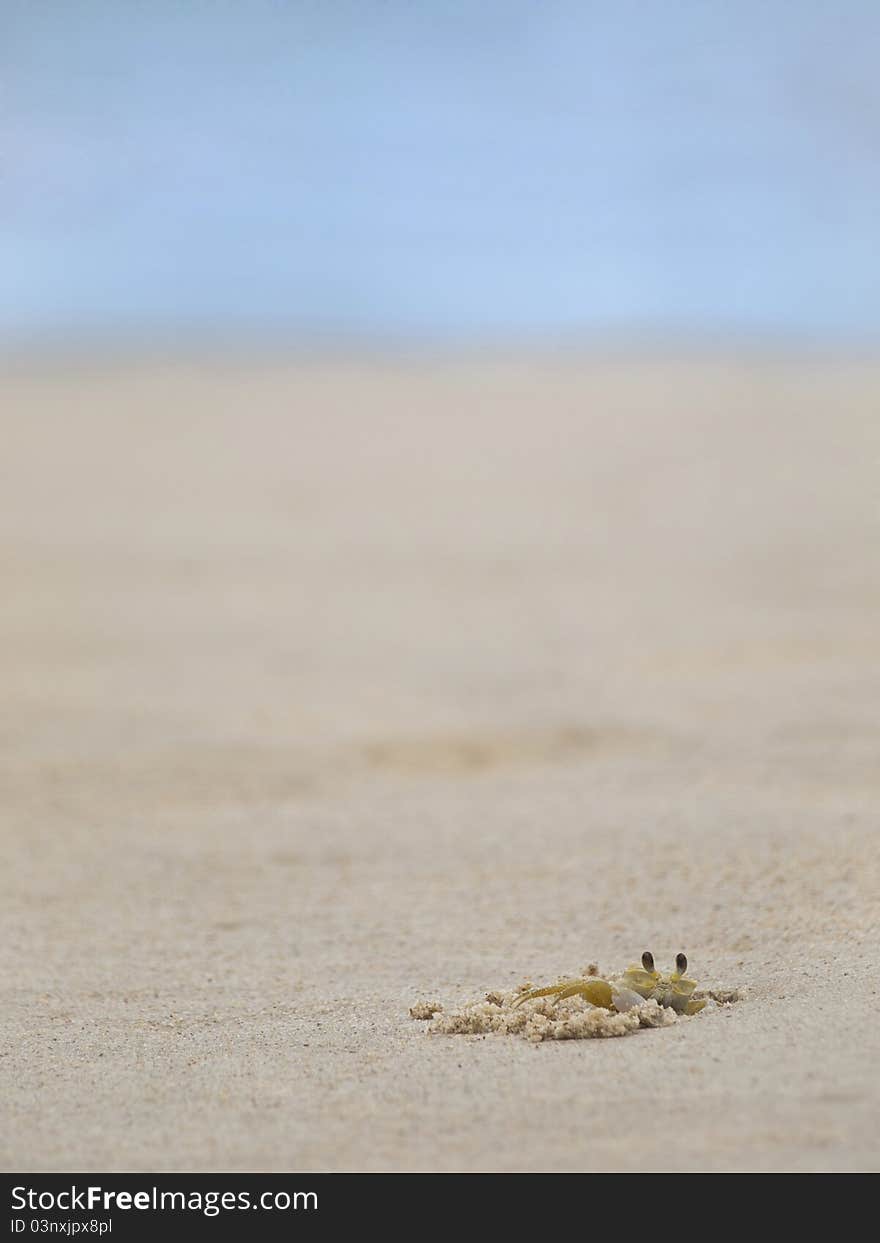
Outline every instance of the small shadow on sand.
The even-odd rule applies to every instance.
[[[362,753],[369,767],[398,773],[421,774],[478,774],[500,768],[559,763],[617,750],[627,750],[657,742],[652,735],[632,730],[566,726],[536,731],[459,734],[451,734],[382,740],[364,745]]]

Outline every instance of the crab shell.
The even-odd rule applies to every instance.
[[[622,979],[623,985],[645,999],[655,1000],[659,1005],[673,1009],[677,1013],[683,1013],[687,1011],[697,983],[675,971],[668,975],[664,975],[657,971],[648,971],[638,964],[628,967]]]

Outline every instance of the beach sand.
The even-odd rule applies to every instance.
[[[446,360],[233,359],[18,363],[0,381],[2,856],[0,908],[0,1167],[9,1170],[866,1170],[880,1167],[880,848],[880,364],[826,357],[550,355]],[[408,1013],[420,1001],[459,1004],[598,964],[619,971],[649,948],[665,969],[683,949],[701,986],[745,989],[739,1003],[622,1039],[531,1042],[510,1035],[438,1035]]]

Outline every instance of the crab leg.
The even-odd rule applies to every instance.
[[[513,1004],[513,1009],[526,1001],[537,999],[546,996],[557,995],[568,985],[564,984],[559,984],[540,989],[529,991],[519,996]]]
[[[514,1007],[526,1001],[546,996],[554,996],[557,1002],[571,996],[579,995],[592,1004],[601,1008],[613,1009],[611,986],[604,980],[593,978],[570,981],[564,981],[558,984],[526,993],[519,997],[514,1003]]]

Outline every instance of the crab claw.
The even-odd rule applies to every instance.
[[[634,1009],[644,1004],[645,998],[631,989],[623,987],[615,989],[612,998],[615,1009],[621,1013]]]

